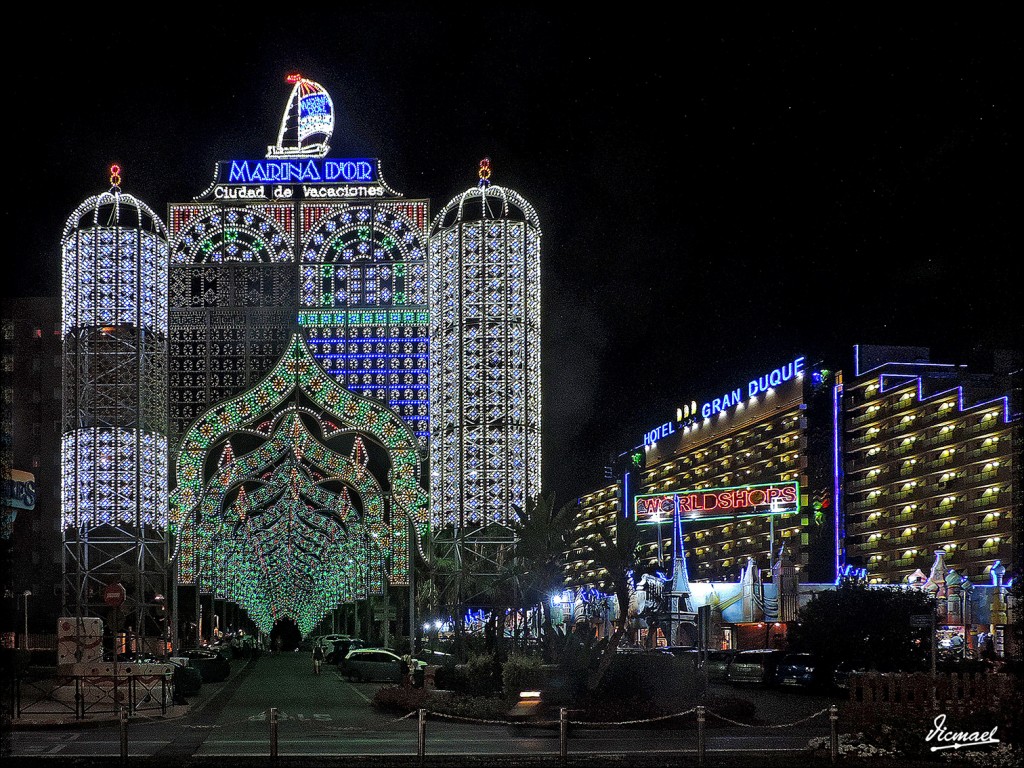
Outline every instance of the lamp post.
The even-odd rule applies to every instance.
[[[23,650],[28,650],[29,645],[28,640],[28,599],[32,594],[31,590],[26,589],[23,593],[24,603],[24,623],[23,646]]]

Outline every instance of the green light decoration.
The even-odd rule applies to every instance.
[[[254,388],[209,410],[192,424],[184,436],[177,461],[176,486],[171,495],[171,526],[178,539],[179,581],[240,604],[261,629],[268,632],[279,618],[290,616],[307,635],[334,606],[382,593],[385,581],[395,586],[409,583],[408,529],[411,522],[418,544],[428,525],[427,494],[420,484],[420,459],[414,433],[399,416],[382,404],[348,392],[320,369],[300,336],[294,335],[278,365]],[[371,462],[367,441],[382,449],[388,460]]]

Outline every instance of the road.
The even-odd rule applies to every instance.
[[[206,683],[185,717],[173,720],[131,720],[128,730],[129,755],[184,762],[189,758],[243,757],[264,758],[270,755],[271,730],[269,720],[270,708],[278,709],[278,755],[283,756],[415,756],[417,752],[417,717],[398,718],[375,710],[369,703],[379,684],[348,682],[327,665],[322,675],[314,676],[308,654],[284,654],[250,662],[234,661],[232,675],[225,683]],[[468,755],[558,755],[559,745],[557,730],[513,734],[508,727],[432,719],[427,723],[426,752],[429,756]],[[655,729],[582,727],[572,730],[567,748],[570,755],[625,753],[697,753],[696,729]],[[119,731],[115,724],[102,727],[13,732],[12,756],[119,756]],[[708,728],[707,752],[788,752],[805,747],[810,736],[828,734],[828,717],[819,717],[794,729],[725,727]],[[757,703],[759,721],[766,724],[792,722],[827,707],[828,699],[776,691],[746,692],[715,688],[716,693],[748,695]]]

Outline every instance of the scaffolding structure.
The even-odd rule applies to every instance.
[[[110,191],[88,199],[69,217],[62,236],[62,492],[63,564],[62,590],[64,611],[77,618],[104,618],[110,632],[155,640],[151,645],[123,649],[154,652],[166,649],[172,627],[168,621],[169,567],[167,432],[167,241],[165,225],[147,205],[120,190],[119,168],[113,167]],[[124,587],[124,601],[115,606],[108,589]]]

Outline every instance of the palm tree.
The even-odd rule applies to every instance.
[[[619,508],[616,513],[613,531],[598,526],[599,540],[595,542],[585,541],[577,543],[577,547],[585,553],[584,557],[591,557],[599,567],[605,571],[619,606],[618,616],[615,622],[615,629],[604,648],[597,667],[591,675],[587,685],[591,690],[595,689],[608,668],[626,630],[630,597],[636,579],[647,570],[646,562],[641,556],[641,539],[635,516],[627,515],[625,509]]]
[[[512,526],[517,539],[510,571],[520,578],[525,604],[541,605],[543,654],[546,661],[553,660],[555,633],[551,619],[551,595],[562,591],[565,577],[564,568],[565,552],[569,549],[579,506],[573,501],[556,509],[553,493],[547,492],[528,499],[525,512],[517,509],[519,520]]]

